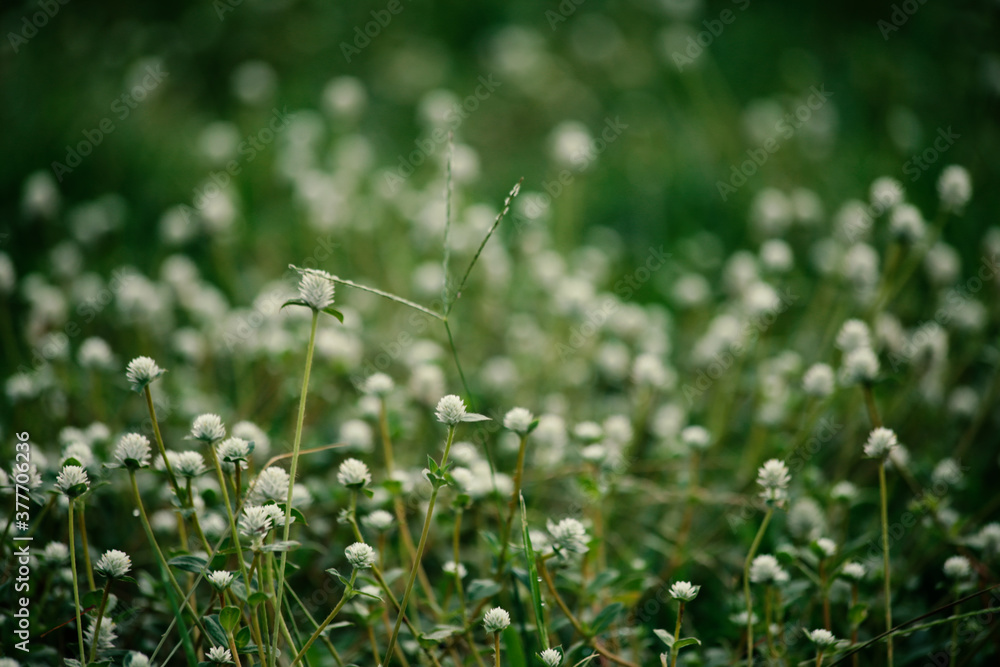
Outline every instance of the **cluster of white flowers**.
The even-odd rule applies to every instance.
[[[588,551],[587,542],[588,538],[585,528],[579,520],[572,518],[565,518],[554,524],[550,519],[547,523],[547,528],[551,538],[552,545],[557,551],[569,553],[584,553]]]
[[[220,417],[215,414],[208,413],[197,416],[193,422],[190,437],[193,439],[209,443],[225,438],[226,434],[226,429]]]
[[[151,454],[150,444],[148,438],[139,434],[129,433],[122,436],[119,441],[114,452],[114,458],[122,467],[134,467],[143,468],[149,465]]]
[[[534,420],[534,415],[527,409],[520,407],[515,407],[506,413],[503,423],[505,428],[524,437],[528,433]]]
[[[86,470],[79,466],[73,465],[67,465],[62,468],[58,474],[56,482],[57,488],[68,496],[73,497],[79,496],[89,488],[89,480]]]
[[[163,375],[166,371],[158,366],[156,362],[150,357],[141,356],[132,360],[128,365],[126,375],[134,390],[138,392],[142,391],[151,383]]]

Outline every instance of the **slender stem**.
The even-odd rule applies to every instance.
[[[85,516],[85,506],[81,505],[79,509],[79,519],[81,538],[81,546],[84,556],[85,572],[90,590],[92,591],[97,590],[96,584],[94,579],[93,570],[89,550],[88,537]]]
[[[874,429],[884,426],[883,425],[873,394],[872,387],[867,383],[862,384],[862,388],[867,410]]]
[[[829,631],[832,631],[832,626],[831,609],[829,597],[829,584],[826,559],[825,558],[820,561],[820,573],[822,601],[824,624],[824,628]]]
[[[93,662],[96,660],[97,648],[99,643],[100,631],[104,613],[108,599],[112,580],[108,578],[104,587],[102,598],[97,614],[93,636],[94,640],[92,641],[89,662]]]
[[[495,667],[500,667],[500,633],[494,633],[494,663]]]
[[[393,629],[388,644],[383,662],[384,667],[389,667],[399,632],[409,600],[426,545],[434,508],[440,487],[435,484],[430,497],[416,554],[416,560],[411,570]],[[446,443],[441,465],[442,468],[446,466],[455,431],[455,425],[449,425]]]
[[[234,661],[235,667],[241,667],[241,663],[239,657],[238,650],[233,633],[231,631],[227,631],[227,637],[229,644],[230,652]]]
[[[171,464],[167,456],[161,433],[159,428],[154,405],[151,396],[149,385],[144,386],[144,393],[154,432],[155,439],[161,456],[164,462],[165,467],[170,484],[176,495],[180,497],[180,490]]]
[[[82,620],[82,615],[80,602],[75,549],[75,537],[74,508],[76,499],[72,497],[69,500],[68,510],[69,538],[69,546],[73,584],[73,589],[76,612],[77,629],[79,648],[80,662],[86,664],[86,655],[84,647]]]
[[[744,567],[744,572],[743,585],[747,610],[747,666],[752,667],[753,663],[753,650],[754,646],[753,637],[753,607],[750,589],[750,581],[749,572],[752,561],[761,542],[767,527],[774,511],[774,507],[769,507],[767,512],[748,553]]]
[[[775,654],[774,642],[771,630],[771,626],[773,605],[773,588],[769,583],[765,589],[765,607],[764,620],[766,641],[768,648],[768,653],[769,657],[773,658]]]
[[[455,572],[456,590],[458,595],[462,621],[467,617],[467,608],[461,574],[460,557],[460,537],[463,512],[460,507],[456,512],[453,534],[453,560],[455,567]]]
[[[497,571],[498,577],[502,574],[505,563],[508,550],[511,527],[521,490],[522,481],[527,439],[527,434],[521,435],[513,486],[513,491],[508,507],[508,511],[501,538],[501,553],[497,565]]]
[[[889,547],[887,503],[887,489],[885,469],[885,461],[881,460],[879,464],[879,475],[881,510],[882,538],[884,569],[884,588],[886,631],[892,630],[891,597],[890,568]],[[887,639],[887,658],[889,667],[893,666],[893,638],[891,634]]]
[[[675,641],[680,639],[680,635],[685,603],[680,601],[675,627],[675,631],[674,635]],[[679,650],[671,649],[671,667],[676,667]]]
[[[823,649],[819,649],[817,652],[816,663],[816,667],[821,667],[822,665],[823,653]]]
[[[448,320],[445,318],[443,322],[447,335],[450,348],[466,394],[471,400],[472,394],[470,389],[460,362],[457,350]],[[460,295],[460,291],[456,293],[456,298]]]
[[[952,621],[950,644],[949,651],[949,661],[948,666],[953,667],[955,658],[958,652],[958,620],[956,619]],[[953,611],[956,616],[958,614],[960,605],[956,605]]]
[[[245,585],[249,591],[250,583],[241,545],[234,512],[231,506],[224,474],[213,443],[208,443],[208,448],[216,473],[228,519],[233,543],[236,549],[237,563]]]
[[[309,621],[314,627],[318,627],[318,623],[291,587],[286,583],[289,595],[298,605]],[[336,649],[327,637],[323,636],[321,639],[327,647],[338,666],[343,667],[344,663]],[[374,657],[376,665],[378,661],[377,645]],[[371,632],[371,626],[367,627]]]
[[[192,489],[192,477],[187,477],[185,481],[186,500],[188,507],[191,511],[192,524],[196,534],[204,549],[208,555],[212,555],[213,550],[204,533],[200,524],[197,513],[194,507]]]
[[[306,642],[292,661],[290,667],[293,667],[298,662],[336,616],[350,597],[352,597],[353,589],[357,574],[357,568],[352,570],[350,581],[343,594],[340,600],[328,616],[321,622],[313,633]]]
[[[314,349],[318,317],[318,311],[313,310],[302,385],[290,468],[290,481],[286,498],[285,519],[283,535],[283,540],[288,542],[290,533],[293,489],[296,476],[305,412],[305,408]],[[270,659],[271,667],[275,664],[279,633],[279,627],[282,621],[282,610],[281,605],[284,588],[285,572],[288,551],[282,551],[278,568],[274,626]]]
[[[851,608],[853,609],[858,603],[858,587],[857,583],[852,583],[851,588]],[[852,648],[857,644],[859,628],[857,623],[853,623],[852,626],[850,645]],[[853,667],[859,667],[859,657],[857,653],[852,654],[852,663]]]

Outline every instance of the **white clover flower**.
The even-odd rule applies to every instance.
[[[573,430],[573,436],[585,443],[593,443],[603,438],[603,428],[595,422],[591,421],[586,421],[577,424]]]
[[[898,442],[897,437],[893,430],[883,427],[879,427],[870,432],[868,439],[864,446],[864,453],[868,458],[884,459],[889,456],[893,449],[898,446]]]
[[[105,617],[100,627],[99,634],[96,638],[96,649],[98,654],[114,649],[114,642],[117,638],[116,630],[116,624],[109,618]],[[88,646],[94,646],[96,625],[97,621],[96,617],[91,617],[88,627],[84,633],[85,640]]]
[[[362,517],[361,522],[364,526],[380,532],[384,532],[390,528],[394,521],[393,515],[388,511],[379,509],[373,511],[366,516]]]
[[[244,508],[243,512],[239,519],[239,526],[241,533],[250,537],[263,537],[272,527],[272,518],[269,510],[264,507],[251,505]]]
[[[1000,554],[1000,523],[992,522],[982,527],[976,537],[977,544],[988,553],[996,554]]]
[[[902,184],[897,180],[891,177],[886,176],[876,179],[872,184],[870,190],[870,196],[873,204],[881,208],[881,211],[889,210],[902,202],[904,198],[904,192]]]
[[[871,333],[867,324],[859,319],[851,319],[844,322],[836,337],[835,343],[838,348],[842,350],[845,354],[857,349],[871,347]]]
[[[672,380],[672,371],[668,370],[658,356],[653,354],[644,354],[637,356],[633,364],[631,373],[633,381],[639,386],[657,388],[661,387]]]
[[[950,165],[943,170],[937,182],[937,189],[942,207],[946,210],[953,212],[960,212],[972,197],[972,183],[970,174],[964,167],[957,165]]]
[[[943,458],[935,467],[931,475],[932,482],[936,485],[951,486],[956,486],[961,484],[963,477],[960,465],[953,458]]]
[[[438,403],[435,412],[437,420],[442,423],[452,426],[457,424],[463,420],[467,413],[465,404],[459,396],[455,395],[445,395]]]
[[[850,502],[857,497],[857,487],[852,483],[846,480],[837,483],[831,490],[830,495],[833,500]]]
[[[130,651],[123,660],[123,667],[152,667],[153,664],[150,660],[148,656],[140,652],[134,651]]]
[[[199,452],[193,451],[185,451],[177,453],[171,461],[173,467],[178,476],[186,478],[193,478],[198,476],[205,472],[206,468],[203,456]]]
[[[483,620],[484,627],[487,633],[493,634],[501,632],[510,625],[510,617],[507,611],[499,607],[494,607],[485,613]]]
[[[227,472],[234,472],[236,463],[239,463],[242,470],[248,468],[248,460],[253,449],[252,444],[241,438],[235,437],[231,437],[218,444],[217,448],[218,456],[221,462],[221,467]]]
[[[810,631],[805,631],[805,633],[810,640],[820,648],[826,648],[834,646],[837,642],[836,637],[829,631],[825,629],[815,629]]]
[[[335,285],[331,277],[328,273],[320,271],[311,271],[303,274],[298,287],[300,298],[311,308],[317,311],[321,311],[333,304],[334,300]]]
[[[368,377],[364,383],[363,391],[367,394],[384,398],[390,394],[394,388],[394,382],[390,376],[384,373],[375,373]]]
[[[285,522],[284,523],[285,513],[276,503],[270,503],[261,506],[271,520],[272,527],[279,527],[284,526]],[[293,514],[292,517],[292,521],[294,524],[295,519]]]
[[[127,378],[136,392],[142,392],[145,387],[163,375],[166,371],[158,366],[154,360],[149,357],[141,356],[130,361],[127,367]]]
[[[289,472],[278,466],[270,466],[259,473],[253,485],[253,489],[249,501],[253,504],[260,505],[269,500],[279,503],[286,503],[290,479]]]
[[[824,363],[816,363],[809,367],[803,376],[802,383],[803,389],[807,395],[819,398],[825,398],[834,392],[835,384],[835,377],[833,369],[828,365]]]
[[[877,355],[871,348],[863,347],[848,352],[844,357],[841,368],[841,382],[846,385],[863,383],[865,384],[873,382],[876,378],[880,368]]]
[[[349,488],[360,489],[370,483],[372,478],[368,466],[360,460],[353,458],[349,458],[342,462],[338,470],[337,478],[339,482]]]
[[[693,601],[700,591],[700,586],[696,586],[687,581],[677,581],[669,589],[670,596],[675,599],[682,602],[689,602]]]
[[[210,649],[207,655],[208,662],[219,664],[232,664],[232,655],[230,650],[219,646],[215,646]]]
[[[376,553],[372,547],[364,543],[357,542],[345,548],[345,554],[352,567],[356,569],[367,569],[372,567],[376,561]]]
[[[69,559],[69,552],[68,547],[65,543],[59,542],[49,542],[44,549],[42,553],[43,558],[49,563],[55,565],[61,564],[65,562]]]
[[[467,575],[467,568],[461,563],[456,564],[454,560],[449,560],[442,565],[442,570],[446,573],[453,575],[458,574],[459,578],[465,578]]]
[[[864,579],[866,575],[866,569],[864,565],[858,562],[850,561],[843,565],[840,574],[846,578],[858,582]]]
[[[214,570],[206,576],[212,586],[218,591],[222,591],[229,587],[233,580],[234,576],[232,572],[221,570]]]
[[[904,203],[894,208],[890,217],[890,232],[895,238],[904,243],[913,243],[922,239],[925,235],[926,225],[920,211],[913,205]]]
[[[344,421],[341,425],[339,435],[339,440],[351,447],[365,452],[369,452],[373,450],[373,431],[370,425],[366,422],[360,419],[352,419]]]
[[[110,347],[106,341],[97,337],[91,337],[86,339],[82,342],[77,354],[78,360],[81,367],[91,369],[106,369],[114,365],[114,356]]]
[[[94,457],[90,446],[83,442],[73,442],[65,447],[61,461],[64,464],[71,459],[74,460],[83,467],[87,468],[92,466],[94,462]]]
[[[560,667],[562,664],[562,656],[558,650],[553,648],[549,648],[542,651],[539,655],[540,658],[546,667]]]
[[[515,407],[506,413],[503,423],[505,428],[523,437],[529,433],[535,416],[527,409],[520,407]]]
[[[711,443],[711,436],[708,430],[701,426],[693,425],[684,428],[680,433],[680,438],[683,443],[693,450],[705,451]]]
[[[233,425],[231,432],[232,436],[254,443],[254,452],[265,459],[270,449],[270,438],[261,428],[251,421],[243,420]]]
[[[836,554],[837,547],[836,543],[831,539],[824,537],[815,540],[816,547],[823,556],[824,558],[828,558]]]
[[[190,434],[191,438],[197,440],[210,443],[223,439],[226,435],[225,427],[220,417],[215,414],[208,413],[197,416],[193,422]]]
[[[586,530],[579,520],[572,518],[565,518],[554,524],[550,519],[547,523],[547,528],[552,538],[553,547],[558,551],[562,551],[570,553],[584,553],[588,551]]]
[[[759,468],[757,482],[763,488],[762,495],[767,501],[783,501],[787,496],[786,490],[790,481],[790,477],[787,465],[778,459],[770,459]]]
[[[750,578],[753,583],[772,584],[783,583],[789,579],[788,575],[773,555],[766,554],[755,557],[751,564],[750,571]]]
[[[972,573],[970,561],[965,556],[952,556],[947,559],[944,564],[943,569],[944,574],[949,578],[954,579],[966,579],[970,577]]]
[[[77,497],[89,489],[89,481],[86,470],[79,466],[71,465],[67,465],[62,468],[58,474],[56,482],[56,486],[67,496],[73,498]]]
[[[125,552],[118,550],[109,550],[104,553],[95,566],[95,571],[99,574],[109,579],[118,579],[124,576],[131,568],[131,561],[129,556]]]

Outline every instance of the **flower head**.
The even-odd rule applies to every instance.
[[[127,367],[127,378],[136,392],[141,392],[151,383],[163,375],[166,371],[158,366],[152,358],[144,356],[140,356],[130,361]]]
[[[835,384],[835,376],[833,370],[829,365],[822,363],[816,363],[809,368],[803,376],[802,383],[803,389],[807,395],[819,398],[824,398],[832,394]]]
[[[522,407],[515,407],[506,413],[503,423],[505,428],[522,436],[526,436],[532,429],[532,425],[535,421],[534,416],[530,411]]]
[[[782,583],[790,579],[787,573],[781,566],[773,555],[765,554],[755,557],[751,564],[750,571],[750,580],[755,583],[772,584]]]
[[[394,519],[393,515],[389,511],[378,509],[361,518],[361,523],[367,527],[380,532],[386,531],[392,526]]]
[[[224,570],[215,570],[208,574],[207,578],[212,586],[218,591],[222,591],[229,587],[233,580],[234,576],[232,572]]]
[[[380,397],[384,397],[391,393],[394,388],[394,382],[390,376],[384,373],[375,373],[368,377],[364,383],[363,391],[367,394]]]
[[[588,551],[586,530],[579,520],[572,518],[565,518],[554,524],[551,520],[547,522],[547,528],[552,538],[552,545],[556,550],[571,553],[584,553]]]
[[[131,469],[146,468],[150,462],[150,442],[145,436],[134,433],[128,433],[121,437],[114,452],[114,457],[120,466]]]
[[[263,537],[272,527],[272,518],[270,513],[264,506],[246,506],[239,519],[239,528],[242,533],[250,537]]]
[[[202,474],[206,469],[203,456],[199,452],[193,451],[178,452],[172,460],[172,464],[176,472],[180,477],[189,478],[193,478]]]
[[[219,646],[215,646],[210,649],[206,657],[208,658],[208,662],[216,664],[232,664],[232,655],[230,650]]]
[[[677,581],[669,589],[670,596],[679,601],[684,602],[689,602],[693,601],[700,591],[700,586],[696,586],[687,581]]]
[[[872,430],[864,447],[864,453],[868,458],[884,459],[888,457],[893,449],[898,446],[898,442],[897,437],[893,430],[882,427]]]
[[[253,490],[250,497],[249,502],[256,504],[262,504],[269,500],[281,503],[286,502],[290,479],[289,472],[278,466],[270,466],[259,473],[253,485]]]
[[[235,437],[231,437],[218,444],[217,448],[218,454],[223,469],[227,472],[233,472],[237,463],[245,470],[248,466],[248,460],[253,450],[253,444],[241,438]]]
[[[449,425],[454,425],[462,421],[466,414],[466,407],[462,399],[456,395],[446,395],[438,402],[435,413],[438,420],[442,423]]]
[[[829,631],[825,629],[816,629],[805,632],[809,639],[820,648],[827,648],[833,646],[837,643],[836,637]]]
[[[762,495],[766,501],[780,503],[787,498],[787,489],[790,479],[788,468],[784,462],[777,459],[770,459],[759,468],[757,482],[762,488]]]
[[[876,378],[880,367],[878,357],[870,347],[860,347],[849,352],[845,355],[841,368],[841,382],[846,385],[857,384],[867,384],[873,382]]]
[[[56,486],[66,495],[71,498],[75,498],[86,492],[89,487],[89,481],[86,470],[79,466],[73,465],[67,465],[62,468],[58,474],[56,482]]]
[[[849,319],[842,326],[836,337],[836,346],[844,352],[845,354],[860,348],[866,348],[871,346],[871,335],[870,330],[867,324],[861,320],[855,319]]]
[[[972,194],[972,184],[970,174],[964,167],[957,165],[950,165],[943,170],[937,183],[937,188],[942,207],[946,210],[953,212],[960,212],[971,198]]]
[[[845,563],[841,569],[841,576],[859,582],[864,579],[866,573],[866,569],[864,565],[858,562],[850,561]]]
[[[358,489],[362,488],[371,482],[371,474],[366,464],[359,460],[354,458],[349,458],[342,462],[338,470],[337,478],[339,482],[349,488]]]
[[[335,286],[331,276],[327,272],[317,271],[311,271],[302,275],[298,288],[301,299],[311,308],[317,311],[323,310],[331,305],[334,301]]]
[[[680,438],[683,443],[693,450],[705,451],[711,443],[711,436],[709,431],[702,426],[692,425],[684,428],[680,433]]]
[[[449,560],[442,565],[442,569],[446,574],[456,575],[460,578],[465,578],[468,573],[467,568],[461,563],[457,563],[453,560]]]
[[[815,548],[823,558],[828,558],[836,554],[837,545],[831,538],[821,537],[815,541]]]
[[[376,553],[372,547],[364,543],[357,542],[345,548],[345,554],[354,569],[367,569],[372,567],[376,560]]]
[[[970,577],[972,573],[970,561],[965,556],[952,556],[946,560],[943,567],[943,571],[946,576],[952,579],[966,579]]]
[[[95,566],[95,571],[108,579],[121,579],[131,568],[131,561],[129,556],[125,552],[118,550],[109,550],[104,553]]]
[[[226,432],[225,427],[220,417],[215,414],[208,413],[199,416],[193,421],[190,437],[196,440],[211,443],[225,438]]]
[[[483,620],[484,627],[487,633],[493,634],[501,632],[510,625],[510,617],[507,611],[499,607],[494,607],[485,613]]]
[[[557,649],[550,648],[542,651],[539,655],[540,658],[546,667],[560,667],[562,664],[562,656]]]

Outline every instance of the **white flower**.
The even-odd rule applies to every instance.
[[[816,547],[825,559],[835,555],[837,547],[835,542],[831,539],[823,537],[816,540]]]
[[[102,622],[96,641],[97,652],[99,655],[114,648],[114,641],[118,638],[115,631],[116,625],[110,618],[105,617]],[[88,627],[84,634],[86,642],[89,646],[93,646],[95,642],[96,617],[91,617]]]
[[[777,459],[770,459],[759,468],[757,482],[763,488],[762,495],[767,501],[783,501],[787,496],[786,490],[790,480],[789,472],[785,463]]]
[[[221,467],[227,472],[234,472],[237,461],[242,469],[246,469],[248,465],[247,461],[252,451],[251,443],[241,438],[231,437],[221,442],[217,447],[218,455],[221,462]]]
[[[1000,554],[1000,523],[994,522],[984,525],[976,536],[976,540],[980,548],[984,549],[987,553]]]
[[[69,551],[67,545],[61,542],[49,542],[43,550],[43,557],[47,562],[55,565],[64,563],[69,559]]]
[[[835,377],[833,369],[828,365],[824,363],[815,363],[807,370],[803,376],[802,383],[803,389],[806,394],[817,398],[824,398],[832,394],[835,384]]]
[[[689,582],[683,581],[677,581],[669,589],[670,596],[677,600],[684,602],[689,602],[693,601],[700,591],[700,586],[693,585]]]
[[[456,395],[446,395],[438,402],[435,413],[438,421],[447,425],[455,425],[462,421],[466,415],[466,407],[462,399]]]
[[[831,490],[830,495],[833,500],[846,501],[852,501],[857,495],[857,489],[854,484],[848,481],[841,481],[834,485],[834,486]]]
[[[230,650],[222,647],[217,646],[210,649],[207,655],[208,661],[217,664],[232,664],[232,655]]]
[[[78,352],[78,361],[81,367],[92,369],[108,368],[114,364],[114,356],[110,347],[106,341],[97,337],[91,337],[84,340],[81,345]]]
[[[254,443],[254,452],[265,459],[270,449],[270,440],[267,434],[258,426],[252,422],[244,420],[233,425],[232,430],[232,436]]]
[[[520,407],[515,407],[506,413],[503,423],[505,428],[518,434],[523,437],[528,433],[534,420],[533,414],[527,409]]]
[[[145,436],[134,433],[129,433],[122,436],[117,445],[113,456],[122,467],[131,468],[143,468],[148,466],[150,462],[150,445],[149,441]]]
[[[209,413],[200,415],[194,420],[191,431],[190,438],[210,443],[220,440],[226,436],[226,431],[220,416]]]
[[[846,578],[859,582],[866,576],[866,569],[863,564],[853,561],[849,561],[842,566],[841,575]]]
[[[109,579],[118,579],[124,576],[131,568],[131,561],[129,556],[125,552],[118,550],[109,550],[104,553],[95,566],[96,572]]]
[[[487,633],[497,633],[501,632],[510,625],[510,617],[507,611],[499,607],[495,607],[486,612],[483,619],[484,627]]]
[[[371,482],[371,474],[366,464],[357,459],[349,458],[341,463],[337,476],[339,482],[349,488],[362,488]]]
[[[890,219],[890,231],[893,236],[903,243],[913,243],[920,240],[924,237],[926,225],[920,212],[915,206],[908,204],[901,204],[893,209]]]
[[[463,578],[467,576],[467,568],[461,563],[456,564],[454,560],[449,560],[442,565],[442,570],[446,573],[453,575],[458,574],[459,578]]]
[[[123,667],[152,667],[152,664],[148,656],[140,652],[134,651],[130,651],[125,658],[123,662]]]
[[[348,560],[355,569],[367,569],[372,567],[376,560],[376,555],[374,549],[365,543],[357,542],[344,549]]]
[[[80,495],[89,488],[89,480],[86,472],[81,466],[69,465],[63,467],[58,474],[56,482],[57,487],[66,495],[74,498]],[[81,484],[84,488],[80,488]]]
[[[547,523],[547,528],[552,538],[553,545],[556,550],[572,553],[584,553],[588,551],[586,530],[579,520],[572,518],[565,518],[554,524],[550,519]]]
[[[148,385],[160,377],[166,371],[157,365],[155,361],[149,357],[141,356],[130,361],[127,367],[127,378],[135,391],[140,392]]]
[[[248,501],[258,505],[270,500],[280,503],[287,502],[287,497],[290,479],[289,473],[279,466],[270,466],[259,473],[253,486],[253,490]]]
[[[384,397],[391,393],[394,388],[394,382],[391,377],[384,373],[375,373],[368,377],[364,384],[363,391],[368,394],[380,397]]]
[[[262,537],[272,528],[272,521],[270,513],[265,507],[259,506],[246,506],[239,519],[239,526],[241,533],[251,537]]]
[[[592,443],[600,440],[603,436],[603,430],[601,426],[595,422],[591,421],[586,421],[577,424],[573,430],[573,435],[578,439],[586,443]]]
[[[871,347],[871,333],[867,324],[861,320],[855,319],[850,319],[843,324],[836,337],[836,346],[844,352],[845,354],[857,349]]]
[[[263,509],[271,519],[272,526],[277,527],[285,525],[285,512],[276,504],[270,503],[262,506]],[[294,523],[295,519],[294,515],[292,515],[292,522]]]
[[[835,645],[837,641],[836,637],[829,631],[825,629],[815,629],[810,631],[805,631],[805,633],[811,641],[821,648],[827,648]]]
[[[897,205],[903,201],[904,195],[903,188],[899,181],[891,177],[885,176],[877,179],[871,184],[870,194],[872,203],[881,209],[879,212],[883,212]]]
[[[937,464],[932,472],[931,477],[932,481],[935,485],[954,486],[961,484],[963,476],[960,465],[953,458],[944,458]]]
[[[329,307],[334,301],[335,284],[328,273],[320,271],[310,271],[302,276],[298,289],[301,299],[311,308],[318,311]]]
[[[753,583],[773,584],[782,583],[788,580],[788,575],[780,565],[777,560],[773,555],[766,554],[755,557],[751,564],[750,571],[750,578]]]
[[[893,430],[882,427],[872,430],[864,447],[864,454],[870,458],[885,459],[898,444],[897,437]]]
[[[562,664],[562,657],[557,649],[550,648],[542,651],[539,656],[546,667],[560,667]]]
[[[205,472],[206,468],[203,457],[199,452],[191,451],[178,452],[171,462],[176,472],[180,477],[189,478],[193,478]]]
[[[943,571],[946,576],[952,579],[966,579],[970,577],[972,573],[970,562],[965,556],[952,556],[946,560],[943,567]]]
[[[845,355],[841,368],[841,380],[843,384],[848,385],[862,383],[870,383],[874,381],[879,371],[879,364],[878,357],[871,348],[864,347],[850,351]]]
[[[707,449],[711,443],[711,437],[709,431],[702,426],[693,425],[684,428],[680,433],[680,440],[691,449],[703,451]]]
[[[970,174],[965,168],[958,165],[950,165],[943,170],[937,182],[937,188],[942,207],[946,210],[954,212],[960,212],[971,198],[972,194],[972,184]]]
[[[206,577],[214,588],[218,591],[222,591],[229,587],[233,580],[233,573],[225,570],[215,570],[208,574]]]
[[[387,511],[379,509],[373,511],[361,519],[361,523],[367,527],[380,532],[388,530],[393,523],[394,519],[393,515]]]

